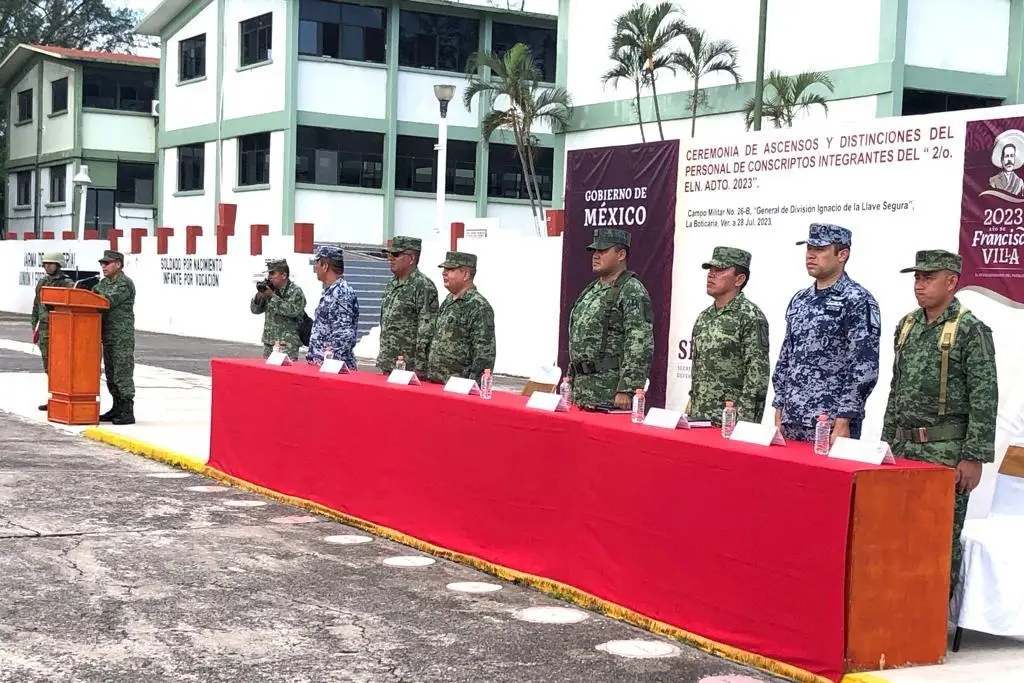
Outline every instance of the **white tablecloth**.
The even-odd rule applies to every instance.
[[[954,608],[958,610],[957,625],[962,628],[1000,636],[1024,636],[1024,517],[1020,516],[994,514],[985,519],[969,520],[965,523],[962,536],[963,550],[963,566]]]

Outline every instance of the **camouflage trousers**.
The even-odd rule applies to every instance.
[[[963,442],[958,440],[918,444],[898,441],[892,444],[893,453],[898,457],[941,465],[953,468],[957,465]],[[950,574],[950,591],[954,590],[959,581],[962,559],[962,544],[960,539],[966,518],[970,494],[954,493],[953,524],[951,543],[952,548]]]
[[[780,426],[783,437],[788,441],[801,441],[814,443],[815,438],[815,428],[807,426],[788,423],[783,423]],[[859,439],[861,435],[862,423],[859,419],[850,423],[850,437],[854,439]]]
[[[573,403],[579,406],[588,408],[603,407],[609,408],[613,406],[619,381],[619,370],[614,370],[585,375],[576,375],[571,378],[571,382],[573,397]]]
[[[39,330],[39,337],[37,345],[41,353],[44,372],[48,374],[48,331],[42,328]]]
[[[119,400],[134,400],[135,395],[134,374],[134,338],[128,337],[109,341],[105,340],[103,344],[103,353],[104,373],[106,378],[108,390],[113,398]]]
[[[299,350],[299,344],[293,344],[284,339],[283,343],[284,351],[292,361],[297,361]],[[273,345],[263,344],[263,358],[265,359],[269,357],[273,351]]]

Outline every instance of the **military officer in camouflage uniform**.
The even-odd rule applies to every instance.
[[[832,421],[831,442],[840,437],[860,438],[866,402],[877,382],[879,366],[880,316],[877,301],[865,288],[851,279],[845,272],[852,240],[851,231],[836,225],[815,223],[810,225],[808,239],[797,244],[807,244],[805,260],[807,271],[815,280],[814,284],[796,294],[788,305],[786,333],[773,377],[775,420],[786,439],[813,442],[816,420],[823,413]]]
[[[904,317],[896,328],[893,373],[881,439],[890,443],[896,456],[948,466],[957,470],[952,547],[951,592],[959,580],[962,547],[960,537],[967,511],[969,497],[980,481],[983,463],[993,463],[994,455],[998,393],[994,344],[991,329],[965,308],[955,296],[962,262],[960,256],[943,250],[917,251],[915,266],[900,272],[915,272],[915,292],[920,308]]]
[[[732,400],[740,420],[760,422],[763,415],[770,373],[768,322],[761,309],[742,293],[750,278],[751,253],[740,249],[720,245],[714,248],[711,260],[702,266],[708,271],[706,292],[715,299],[713,304],[699,314],[693,329],[692,382],[687,413],[691,419],[720,425],[725,401]]]
[[[64,255],[59,252],[50,252],[43,255],[42,262],[46,275],[37,282],[31,317],[31,323],[33,330],[33,338],[41,352],[44,371],[48,373],[48,316],[49,312],[47,306],[41,303],[41,287],[53,287],[74,288],[74,281],[65,274],[62,269],[65,265]],[[41,404],[38,409],[43,412],[48,408],[47,404]]]
[[[649,376],[653,353],[653,309],[649,293],[636,275],[627,269],[627,260],[631,241],[629,232],[620,229],[598,228],[588,249],[592,255],[592,269],[597,278],[584,289],[572,307],[569,318],[569,375],[572,386],[574,403],[585,408],[630,409],[635,390],[644,388]]]
[[[444,284],[449,293],[439,308],[427,357],[426,374],[427,381],[443,383],[453,376],[479,380],[485,369],[493,370],[496,356],[494,312],[488,301],[477,289],[474,283],[477,266],[477,256],[468,253],[448,251],[444,262],[439,267],[443,269]]]
[[[324,287],[322,295],[315,312],[306,359],[309,364],[321,365],[325,359],[325,351],[330,347],[333,358],[342,360],[350,370],[357,371],[357,363],[354,355],[360,311],[357,295],[344,278],[344,263],[343,250],[338,246],[325,245],[317,247],[312,262],[315,274]]]
[[[395,368],[395,362],[399,354],[405,358],[407,370],[423,373],[438,308],[438,293],[435,283],[418,269],[421,252],[421,239],[396,235],[387,251],[389,264],[394,277],[388,284],[382,298],[380,318],[381,322],[379,350],[376,365],[383,373],[388,374]]]
[[[93,291],[107,299],[110,308],[102,313],[102,339],[104,370],[109,391],[113,399],[113,408],[100,416],[100,421],[109,421],[117,425],[135,424],[134,399],[135,395],[134,374],[135,327],[134,306],[136,291],[133,281],[123,272],[124,256],[118,251],[106,250],[100,262],[104,277],[94,286]]]
[[[290,280],[290,268],[286,260],[282,259],[267,260],[268,280],[269,285],[256,293],[250,303],[251,313],[265,315],[262,339],[263,347],[263,357],[267,358],[272,353],[276,342],[282,342],[285,352],[293,361],[297,359],[301,344],[298,329],[304,318],[306,301],[303,290],[295,283]]]

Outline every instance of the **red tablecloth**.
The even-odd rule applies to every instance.
[[[525,408],[525,397],[497,392],[491,401],[442,393],[441,386],[396,387],[374,374],[323,375],[304,365],[276,369],[257,361],[214,360],[210,467],[287,495],[303,498],[455,551],[563,583],[693,633],[837,680],[843,672],[846,553],[854,473],[873,467],[815,456],[807,443],[767,448],[727,442],[713,429],[663,430],[631,424],[628,415],[546,413]]]

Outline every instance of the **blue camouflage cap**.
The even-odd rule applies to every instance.
[[[834,224],[818,223],[812,223],[809,227],[809,232],[808,239],[803,241],[799,241],[795,244],[800,245],[807,244],[816,247],[823,247],[835,244],[850,246],[852,241],[852,232],[848,229]]]
[[[311,264],[320,259],[324,259],[332,263],[339,264],[343,263],[343,248],[332,245],[323,245],[315,247],[314,256],[311,260]]]

